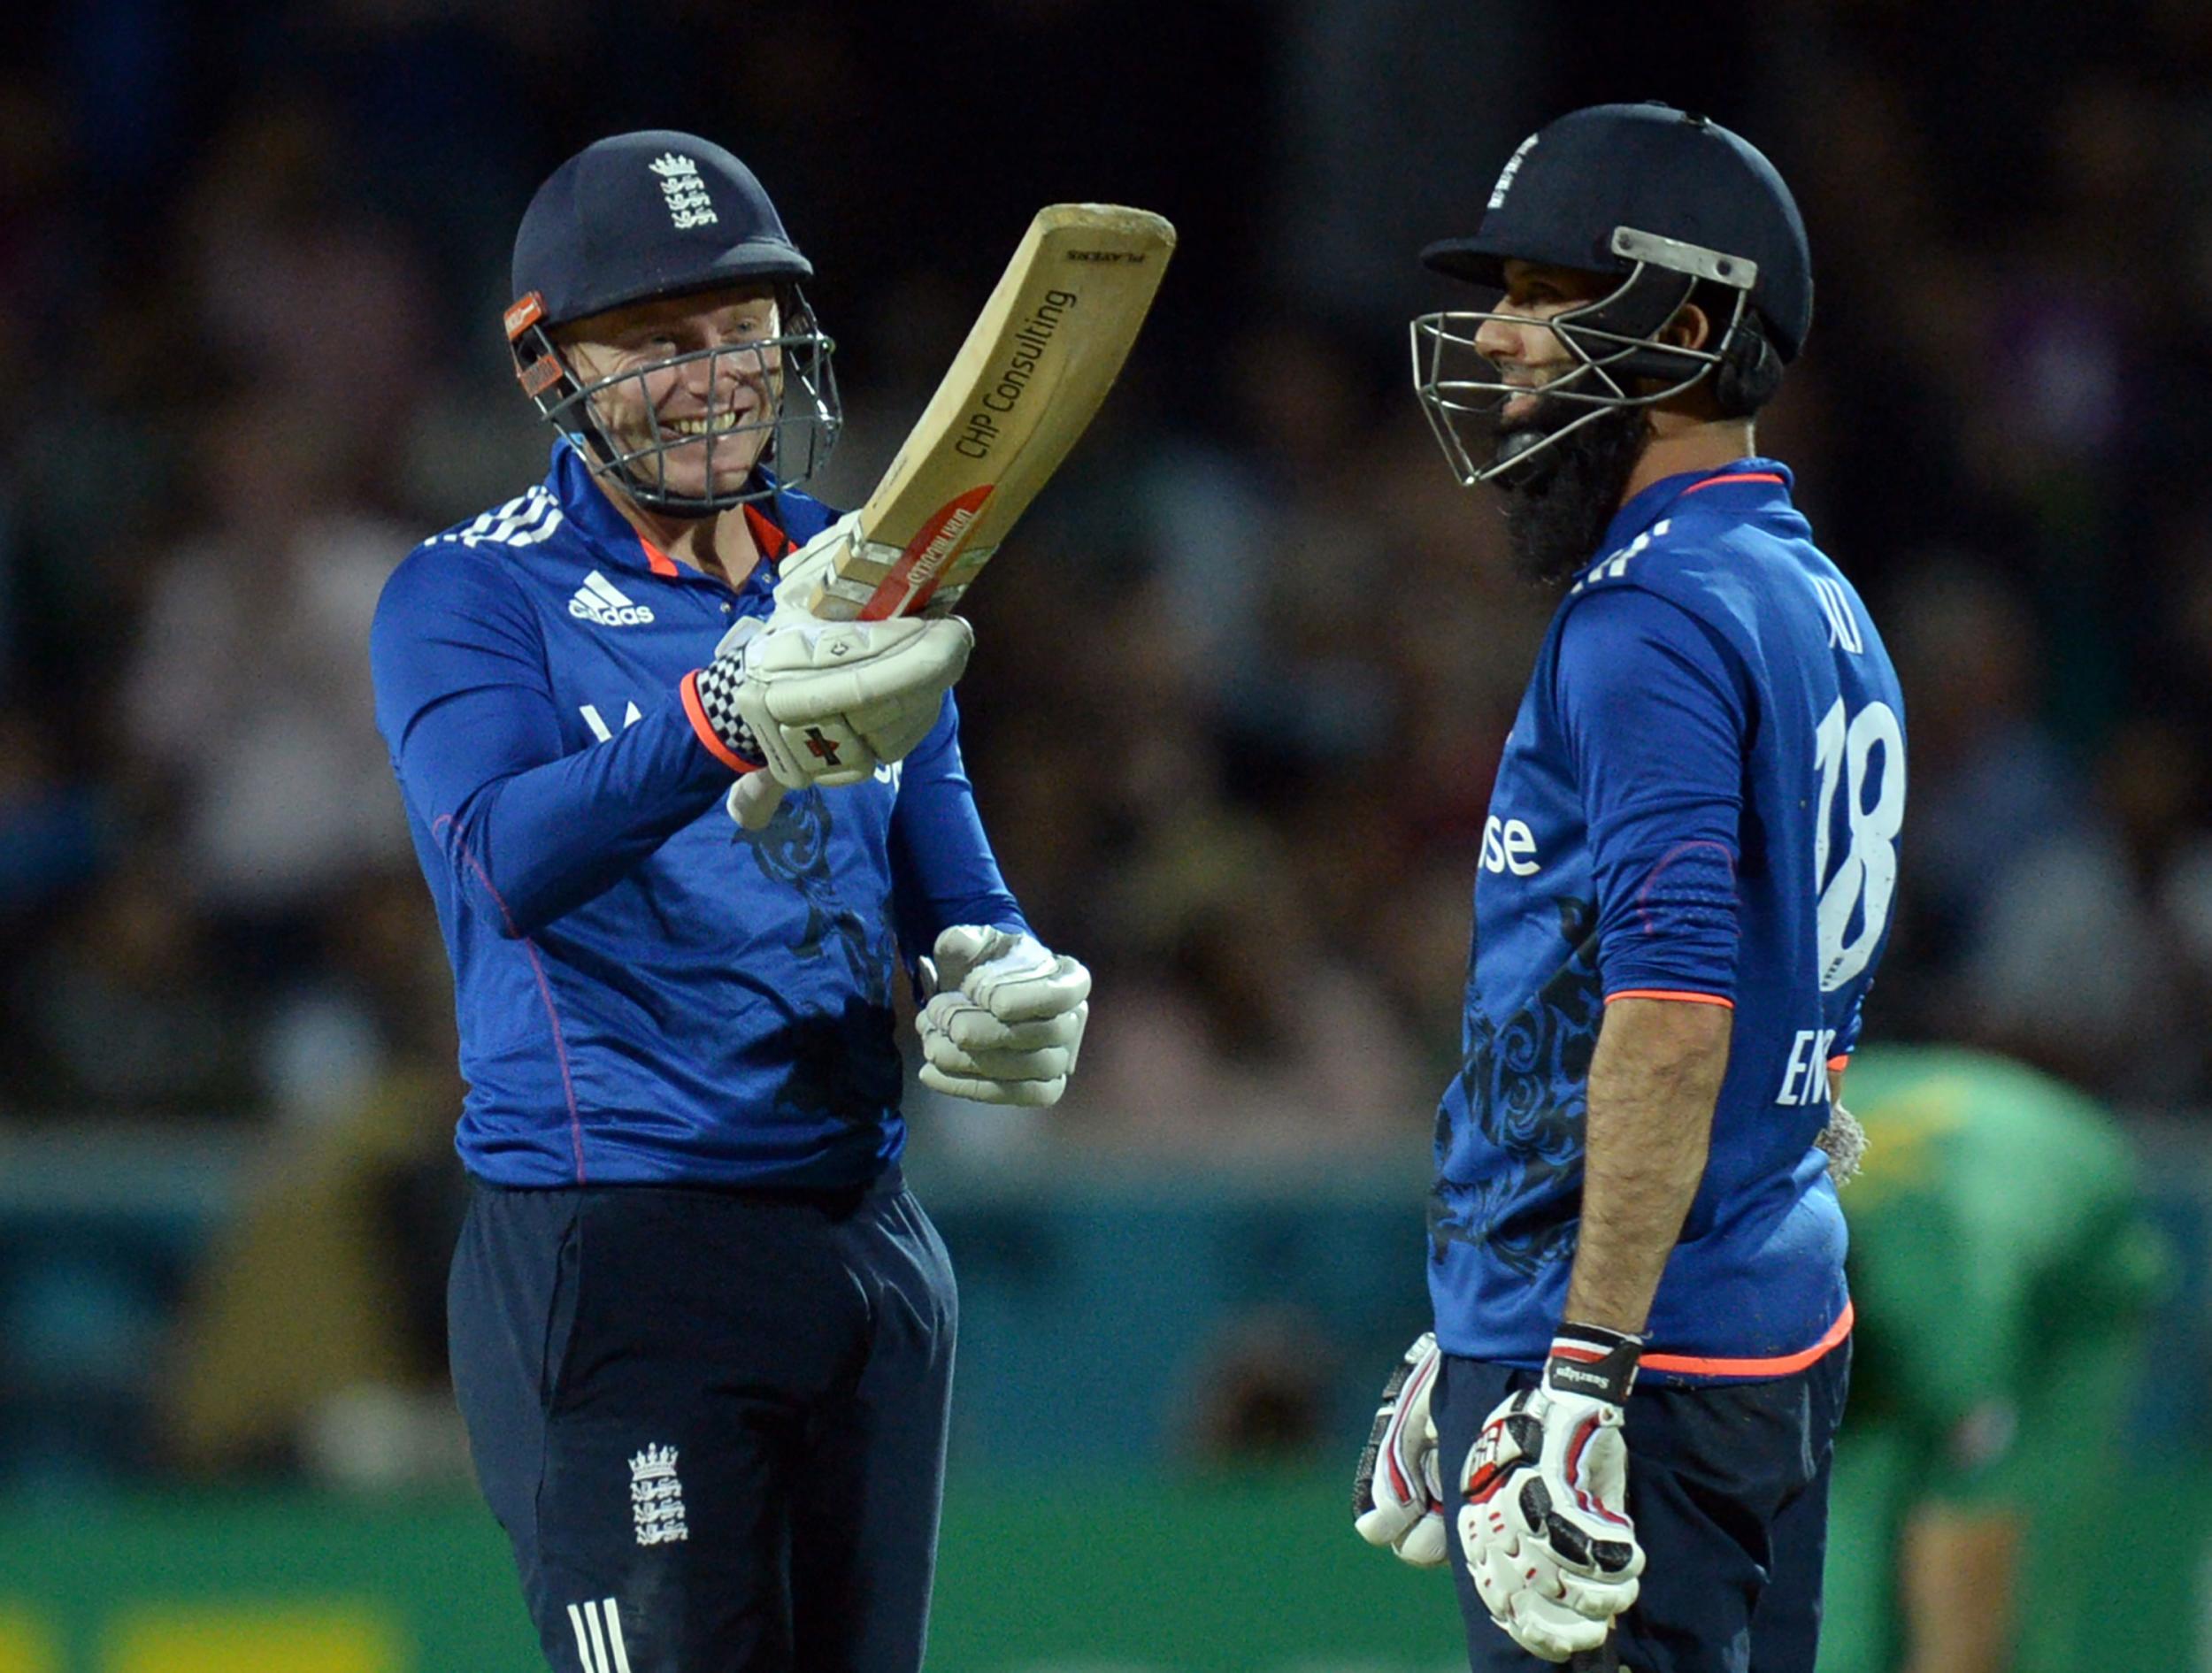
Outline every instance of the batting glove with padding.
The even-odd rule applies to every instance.
[[[959,618],[904,618],[872,623],[831,623],[808,618],[775,622],[747,617],[723,636],[712,663],[690,677],[701,712],[731,754],[765,771],[741,778],[730,796],[730,812],[749,829],[765,825],[783,791],[812,786],[834,787],[864,781],[881,763],[903,758],[934,725],[945,693],[963,673],[973,642],[972,629]]]
[[[955,925],[938,935],[932,956],[921,961],[925,1002],[916,1020],[925,1057],[918,1077],[932,1089],[980,1102],[1043,1107],[1058,1101],[1076,1065],[1088,1011],[1089,972],[1073,957],[1053,954],[1031,934],[993,926]]]
[[[1433,1332],[1425,1333],[1412,1344],[1389,1376],[1356,1474],[1352,1505],[1356,1531],[1371,1544],[1389,1546],[1401,1559],[1417,1567],[1433,1568],[1447,1562],[1446,1531],[1435,1428],[1430,1406],[1442,1360]]]
[[[1463,1467],[1457,1531],[1471,1578],[1492,1618],[1524,1648],[1545,1661],[1563,1661],[1602,1645],[1614,1617],[1634,1604],[1645,1558],[1624,1507],[1628,1461],[1622,1424],[1641,1347],[1640,1339],[1594,1326],[1564,1324],[1557,1333],[1540,1385],[1511,1394],[1486,1419]]]

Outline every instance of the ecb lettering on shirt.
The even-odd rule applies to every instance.
[[[1776,1103],[1790,1106],[1815,1106],[1829,1101],[1829,1086],[1826,1071],[1838,1031],[1832,1028],[1797,1031]]]
[[[1502,820],[1494,815],[1486,821],[1481,853],[1482,868],[1494,873],[1509,872],[1524,877],[1533,875],[1542,868],[1532,856],[1536,850],[1536,840],[1529,825],[1520,819]]]

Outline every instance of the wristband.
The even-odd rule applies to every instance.
[[[726,748],[748,763],[765,762],[767,756],[752,730],[738,710],[737,695],[744,677],[743,661],[740,656],[718,656],[695,675],[695,684],[701,708],[709,724]]]
[[[1624,1407],[1633,1386],[1644,1341],[1642,1337],[1590,1324],[1563,1323],[1555,1332],[1543,1373],[1543,1384],[1548,1389],[1601,1400]]]

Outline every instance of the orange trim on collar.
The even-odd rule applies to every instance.
[[[1785,478],[1776,472],[1733,472],[1709,478],[1684,490],[1681,498],[1712,487],[1737,483],[1761,483],[1785,485]]]
[[[797,549],[788,535],[754,506],[747,503],[742,509],[757,548],[773,563]],[[638,538],[651,572],[662,578],[674,579],[681,573],[679,564],[653,542],[641,534]]]
[[[743,506],[748,525],[758,549],[772,562],[779,561],[796,548],[788,534],[750,503]]]
[[[1790,1355],[1763,1358],[1716,1358],[1647,1353],[1640,1356],[1640,1366],[1648,1369],[1695,1375],[1734,1377],[1779,1377],[1803,1370],[1830,1352],[1849,1335],[1855,1322],[1855,1307],[1848,1298],[1842,1311],[1823,1337],[1809,1348]]]

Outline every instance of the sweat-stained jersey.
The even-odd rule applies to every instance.
[[[1782,465],[1757,459],[1651,485],[1624,506],[1554,618],[1496,775],[1477,882],[1462,1066],[1439,1107],[1429,1273],[1440,1343],[1448,1353],[1511,1364],[1540,1365],[1563,1311],[1578,1232],[1589,1064],[1608,999],[1648,994],[1733,1006],[1732,1042],[1703,1180],[1657,1291],[1642,1365],[1649,1378],[1778,1375],[1805,1364],[1848,1332],[1844,1226],[1815,1140],[1829,1117],[1826,1065],[1847,1055],[1889,925],[1905,790],[1901,696],[1887,655],[1853,587],[1813,544]]]
[[[788,794],[764,833],[744,833],[720,805],[735,777],[711,731],[687,708],[687,682],[736,618],[770,613],[775,564],[764,560],[737,590],[646,545],[564,441],[541,487],[418,546],[387,582],[371,637],[377,711],[454,971],[466,1096],[456,1142],[469,1171],[491,1184],[534,1186],[630,1182],[841,1186],[869,1181],[896,1162],[902,1147],[902,1063],[893,1036],[894,976],[953,923],[1025,926],[985,840],[959,755],[954,702],[920,747],[863,785]],[[775,499],[782,526],[750,510],[757,544],[777,554],[819,532],[829,512],[788,491]]]

